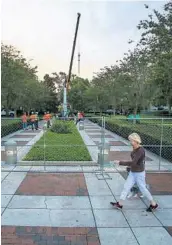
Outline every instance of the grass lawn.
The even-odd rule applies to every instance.
[[[49,130],[43,135],[39,141],[37,141],[30,151],[23,160],[32,161],[43,161],[45,157],[46,162],[47,161],[90,161],[92,160],[86,146],[85,145],[74,123],[75,122],[68,122],[64,121],[63,123],[67,124],[71,131],[71,133],[64,134],[62,133],[56,133],[52,132]],[[58,124],[58,120],[56,123]],[[44,149],[44,145],[45,143],[45,147]]]

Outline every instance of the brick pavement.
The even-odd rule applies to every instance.
[[[69,173],[59,174],[37,173],[28,173],[26,177],[21,184],[16,192],[17,195],[47,195],[52,196],[50,195],[59,196],[87,196],[88,194],[84,176],[82,173]]]
[[[17,134],[13,135],[11,138],[10,136],[11,140],[13,138],[34,138],[35,135],[30,135],[26,134],[28,135],[24,134],[26,135],[22,134]]]
[[[130,156],[131,152],[127,151],[110,151],[109,156],[109,160],[111,161],[116,160],[125,161],[129,160],[130,162],[131,158]],[[146,156],[145,160],[148,161],[152,161],[152,159]]]
[[[120,141],[109,141],[110,146],[126,146],[126,144],[124,142]],[[95,141],[93,142],[97,145],[101,143],[99,141]]]
[[[67,173],[29,173],[25,176],[20,176],[21,172],[15,175],[9,174],[3,181],[2,191],[4,200],[2,218],[2,245],[17,245],[21,244],[30,245],[99,245],[153,245],[172,245],[172,239],[172,174],[153,174],[147,173],[147,181],[150,185],[152,192],[159,201],[160,207],[153,215],[145,212],[147,204],[144,199],[126,200],[124,207],[124,211],[115,210],[109,205],[109,201],[118,200],[124,181],[124,180],[118,172],[110,174],[112,180],[98,180],[93,173],[75,173],[71,174]],[[130,156],[130,152],[123,151],[119,153],[117,152],[112,153],[121,158],[118,160],[128,160]],[[151,162],[151,157],[146,159]]]
[[[91,135],[88,136],[92,138],[97,138],[101,139],[101,135],[99,134],[94,134],[96,135],[91,134]],[[106,134],[105,137],[106,139],[111,138],[115,138],[111,135]]]
[[[147,183],[150,185],[150,189],[153,195],[172,195],[172,173],[147,173],[146,176]]]
[[[128,245],[127,241],[130,239],[133,243],[138,245],[136,238],[141,239],[140,234],[150,227],[149,233],[144,233],[144,240],[149,238],[154,240],[154,244],[167,245],[171,245],[170,240],[172,233],[172,224],[170,220],[172,205],[166,203],[167,197],[164,196],[164,200],[159,209],[154,215],[145,213],[146,205],[140,200],[126,201],[124,213],[114,209],[109,206],[109,201],[113,200],[114,196],[118,198],[123,181],[118,173],[111,174],[113,180],[108,180],[109,188],[104,180],[98,181],[94,174],[75,174],[63,173],[59,174],[43,173],[28,173],[24,179],[20,184],[14,196],[10,196],[9,203],[3,204],[7,206],[2,217],[2,245],[17,245],[21,244],[32,245],[82,245],[118,245],[121,239],[123,245]],[[73,195],[73,198],[77,196],[87,195],[87,202],[89,202],[89,195],[92,206],[88,203],[83,206],[74,206],[75,199],[68,200],[64,206],[57,205],[51,201],[51,195],[56,195],[56,197],[61,195],[65,197],[66,191],[70,191],[69,195]],[[154,174],[148,175],[152,183],[152,188],[156,186],[159,188],[163,182],[163,188],[168,188],[169,182],[172,178],[172,174],[165,175]],[[34,202],[26,202],[26,198],[17,203],[21,207],[16,206],[17,197],[31,195],[38,195],[43,194],[49,196],[44,207],[40,205],[43,197],[38,198],[34,208]],[[95,216],[95,227],[89,225],[89,219],[93,219],[92,212]],[[42,225],[35,225],[40,222],[36,220],[44,214],[48,218],[42,217]],[[80,186],[85,187],[85,192],[76,193]],[[48,212],[50,212],[50,223],[53,222],[53,227],[47,225],[49,217]],[[11,184],[12,179],[9,174],[5,180],[7,184],[9,178]],[[121,232],[124,233],[127,227],[127,236],[120,236]],[[78,220],[85,227],[76,226]],[[27,203],[27,209],[20,208]],[[133,222],[132,213],[137,221]],[[143,242],[142,245],[147,245],[147,242]],[[59,225],[55,225],[57,219]],[[163,242],[157,243],[163,238]],[[23,216],[29,215],[28,219]],[[90,217],[86,220],[87,214]],[[70,185],[70,189],[65,187]],[[33,216],[38,214],[39,211],[38,217]]]
[[[168,226],[170,227],[165,227],[165,228],[172,237],[172,226]]]
[[[33,227],[27,226],[29,227],[17,226],[2,226],[1,232],[2,234],[2,245],[7,245],[11,244],[16,245],[100,245],[97,229],[95,228],[75,228],[77,227],[70,228],[48,227]]]

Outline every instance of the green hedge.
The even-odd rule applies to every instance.
[[[22,129],[22,124],[21,120],[15,119],[1,119],[1,137],[3,137],[7,135],[17,131],[21,129]]]
[[[63,134],[65,133],[56,133],[51,131],[51,129],[46,132],[41,138],[32,148],[29,152],[24,159],[24,160],[31,161],[43,161],[45,156],[45,161],[91,161],[91,158],[86,146],[85,145],[73,121],[63,121],[63,124],[70,128],[71,133]],[[62,122],[60,122],[57,120],[56,124],[60,126]],[[45,147],[44,149],[44,145],[45,143]]]
[[[153,122],[151,123],[144,122],[144,121],[139,124],[134,124],[125,120],[116,120],[106,119],[106,121],[105,126],[107,130],[109,130],[126,139],[128,139],[129,134],[133,133],[134,132],[138,133],[141,137],[142,139],[142,143],[145,147],[145,148],[158,155],[160,155],[161,135],[161,124]],[[163,125],[163,133],[162,142],[163,148],[162,146],[161,156],[166,159],[172,161],[172,128],[170,123],[172,122],[172,121],[168,121],[168,123]],[[98,123],[101,127],[101,121],[98,119],[94,119],[94,118],[90,120],[96,123]]]

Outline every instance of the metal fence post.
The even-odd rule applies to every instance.
[[[44,142],[44,148],[43,146],[44,152],[44,172],[46,170],[45,167],[45,150],[46,144],[45,139],[46,125],[44,124],[43,128]]]
[[[160,164],[161,166],[162,154],[163,140],[163,130],[164,118],[162,118],[161,125],[161,133],[160,146],[160,151],[159,164],[159,172],[161,168]]]
[[[104,117],[102,117],[102,121],[101,132],[101,148],[100,153],[101,157],[100,155],[101,162],[100,160],[101,167],[100,165],[101,171],[103,173],[104,157]]]

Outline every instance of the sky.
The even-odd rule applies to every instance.
[[[130,38],[136,42],[140,39],[140,32],[136,27],[140,20],[146,19],[148,15],[154,8],[161,11],[163,6],[166,1],[88,1],[42,0],[2,0],[1,7],[1,40],[3,43],[15,46],[33,66],[38,65],[38,76],[41,80],[46,73],[58,72],[63,71],[68,73],[77,16],[77,12],[81,13],[78,36],[73,65],[73,74],[78,74],[77,53],[81,52],[81,67],[80,76],[91,79],[94,73],[99,71],[105,66],[110,66],[115,64],[117,60],[123,58],[123,54],[132,46],[127,43]],[[145,3],[151,6],[149,10],[144,8]]]

